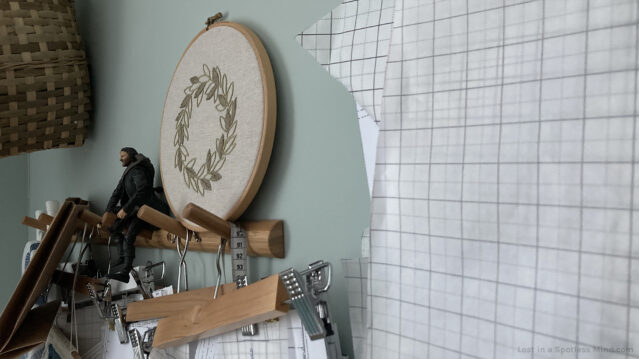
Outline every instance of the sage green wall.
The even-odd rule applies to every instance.
[[[261,38],[270,56],[275,75],[278,101],[277,129],[271,162],[260,191],[242,219],[281,219],[285,221],[286,259],[256,259],[251,261],[253,278],[265,276],[292,266],[301,269],[316,259],[328,260],[335,265],[335,283],[329,294],[345,351],[352,354],[345,285],[340,259],[359,256],[361,232],[369,223],[369,201],[360,139],[353,98],[339,83],[333,80],[295,40],[295,35],[332,9],[339,1],[296,0],[278,1],[248,0],[237,1],[117,0],[83,0],[76,3],[78,19],[90,61],[95,111],[94,123],[89,139],[82,148],[36,152],[30,155],[29,212],[44,206],[44,200],[78,196],[88,199],[99,209],[103,209],[122,172],[118,159],[119,148],[132,145],[158,163],[158,141],[163,103],[172,73],[182,52],[210,15],[222,10],[228,20],[247,25]],[[214,254],[188,254],[191,289],[213,285],[215,280]],[[175,282],[177,254],[171,250],[138,250],[137,261],[165,259],[170,263],[168,276]]]
[[[22,217],[27,214],[28,166],[27,154],[0,159],[0,268],[0,309],[5,307],[21,275],[20,264],[23,250],[27,240],[27,228],[21,224]]]

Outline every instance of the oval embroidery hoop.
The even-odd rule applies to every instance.
[[[185,205],[192,202],[226,220],[235,220],[244,212],[256,194],[268,166],[274,138],[276,118],[276,98],[273,74],[269,58],[261,42],[251,30],[239,24],[230,22],[218,22],[199,32],[184,51],[173,74],[164,105],[160,139],[160,171],[166,196],[173,213],[187,228],[197,231],[205,230],[180,216]]]

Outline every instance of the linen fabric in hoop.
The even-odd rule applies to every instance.
[[[219,22],[200,32],[192,41],[183,54],[172,77],[165,102],[162,121],[160,144],[160,166],[165,192],[173,213],[187,228],[198,231],[204,230],[181,217],[182,210],[188,203],[192,202],[227,220],[233,220],[240,216],[250,203],[257,191],[265,173],[272,148],[276,117],[274,80],[269,59],[263,46],[255,34],[242,25],[229,22]]]

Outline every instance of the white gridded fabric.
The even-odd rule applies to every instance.
[[[372,211],[368,301],[367,330],[365,357],[381,358],[639,358],[639,204],[636,187],[638,47],[637,2],[629,0],[537,0],[531,1],[499,0],[396,0],[384,85],[375,182]],[[366,8],[378,2],[359,0],[359,7]],[[350,89],[349,78],[337,77]],[[349,52],[341,45],[332,51]],[[355,94],[357,102],[371,111]],[[349,59],[339,59],[343,68]],[[305,45],[311,35],[303,35]]]
[[[341,80],[348,90],[352,92],[359,104],[367,109],[369,114],[375,118],[381,116],[382,98],[384,86],[384,74],[388,53],[394,7],[394,0],[359,1],[349,0],[340,5],[297,37],[298,41],[302,47],[308,50],[327,71],[336,78]]]

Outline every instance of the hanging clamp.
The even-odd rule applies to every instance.
[[[111,328],[115,327],[121,344],[127,343],[128,339],[126,333],[126,322],[121,308],[116,303],[112,303],[111,296],[111,287],[107,286],[103,292],[102,296],[99,296],[93,284],[87,283],[87,288],[90,297],[98,312],[99,317],[106,320]]]
[[[136,359],[144,359],[144,352],[142,346],[142,339],[138,330],[136,329],[129,329],[128,333],[130,341],[133,351],[133,358]]]
[[[329,316],[327,304],[323,294],[331,287],[332,267],[330,263],[319,260],[308,265],[308,268],[299,272],[292,267],[280,273],[279,275],[289,295],[290,301],[298,312],[304,328],[306,329],[311,340],[318,339],[333,335],[332,322]]]
[[[206,27],[206,30],[208,30],[211,25],[215,22],[223,17],[222,13],[220,12],[219,12],[214,15],[208,18],[207,19],[205,23]]]

